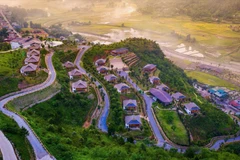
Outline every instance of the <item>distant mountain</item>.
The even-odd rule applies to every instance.
[[[167,17],[170,16],[183,15],[187,15],[193,18],[194,19],[198,19],[211,21],[214,20],[214,21],[229,20],[240,23],[240,0],[156,0],[140,0],[142,1],[137,0],[133,0],[138,6],[138,11],[145,14],[150,14],[154,16],[163,16]]]

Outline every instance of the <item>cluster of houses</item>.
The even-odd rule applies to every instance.
[[[240,92],[227,89],[228,88],[220,87],[210,87],[210,86],[199,83],[195,83],[193,86],[202,97],[213,102],[218,106],[220,106],[224,107],[223,111],[226,111],[226,107],[227,108],[235,113],[240,113]]]
[[[187,97],[181,93],[179,92],[174,93],[170,95],[169,91],[169,87],[162,83],[161,85],[160,82],[160,78],[155,76],[153,76],[149,78],[149,80],[151,84],[155,85],[155,88],[151,88],[149,91],[152,96],[153,96],[153,100],[158,101],[165,106],[167,106],[173,103],[173,101],[179,102],[183,102],[185,101]],[[185,110],[188,114],[194,114],[199,112],[200,110],[200,108],[193,102],[188,103],[184,104],[184,108]],[[156,65],[152,64],[147,64],[147,65],[143,67],[143,72],[150,73],[154,72],[156,69]]]
[[[24,75],[33,74],[31,73],[36,73],[37,69],[38,70],[40,62],[40,53],[41,45],[41,41],[33,40],[35,41],[31,41],[30,40],[28,49],[24,63],[25,65],[20,69],[20,73],[22,73]]]
[[[124,111],[125,110],[127,114],[125,117],[125,127],[132,130],[139,130],[142,124],[140,116],[137,112],[138,105],[136,99],[126,99],[122,101],[122,106]],[[106,59],[101,58],[97,60],[94,63],[97,69],[98,73],[104,75],[104,79],[108,82],[113,84],[115,89],[121,94],[125,94],[130,92],[130,88],[127,84],[123,83],[116,83],[118,82],[118,78],[116,75],[108,73],[109,69],[106,65]],[[124,48],[118,48],[120,49],[113,50],[111,51],[111,55],[114,56],[120,56],[129,52],[128,49]]]
[[[70,80],[74,81],[76,81],[71,83],[71,91],[75,93],[84,93],[88,92],[88,83],[85,81],[81,80],[81,78],[83,78],[84,73],[75,67],[74,63],[73,63],[69,61],[68,61],[63,64],[63,65],[68,71],[68,75]]]

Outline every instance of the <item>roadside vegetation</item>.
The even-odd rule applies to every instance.
[[[20,69],[24,64],[23,62],[26,57],[26,52],[23,50],[12,51],[14,52],[5,53],[1,53],[0,66],[1,66],[0,71],[0,96],[2,96],[9,93],[17,91],[23,88],[29,87],[43,82],[45,81],[48,75],[47,73],[43,71],[39,71],[36,75],[26,76],[22,76],[20,73]]]
[[[46,98],[50,98],[51,96],[56,94],[56,93],[60,91],[61,87],[59,83],[55,82],[52,85],[42,90],[29,94],[25,95],[26,96],[19,97],[11,101],[7,104],[7,108],[10,110],[19,112],[23,110],[24,109],[26,109],[34,104],[46,99]]]
[[[233,153],[239,156],[240,156],[240,142],[234,142],[236,143],[231,143],[227,145],[221,146],[223,147],[219,150],[222,151]]]
[[[26,137],[26,136],[28,133],[25,128],[20,128],[14,120],[0,112],[0,130],[2,130],[4,134],[14,145],[13,147],[16,149],[20,156],[22,160],[34,160],[35,158],[35,156],[32,148],[29,142]]]
[[[189,145],[189,137],[187,132],[176,111],[166,110],[161,110],[155,107],[154,110],[159,123],[163,129],[167,137],[173,142],[180,145]]]

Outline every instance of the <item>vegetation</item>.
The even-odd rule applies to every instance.
[[[186,74],[193,79],[197,79],[197,81],[199,81],[201,83],[210,85],[215,86],[227,87],[227,88],[235,90],[237,86],[236,86],[229,82],[221,79],[215,76],[205,73],[197,71],[187,71]]]
[[[24,59],[25,55],[25,52],[20,50],[19,51],[15,51],[12,53],[7,53],[1,54],[0,65],[1,65],[0,72],[0,96],[2,96],[5,94],[19,90],[18,89],[18,84],[20,81],[20,77],[19,70],[21,67],[23,63],[22,63]]]
[[[200,1],[194,0],[170,0],[166,2],[166,1],[162,0],[156,1],[152,0],[148,0],[144,2],[142,2],[136,1],[139,7],[139,11],[145,14],[150,14],[156,16],[161,16],[166,17],[180,15],[187,15],[191,17],[195,20],[199,20],[214,21],[220,22],[222,19],[227,20],[231,20],[234,22],[239,22],[240,17],[238,16],[240,8],[240,2],[237,0],[203,0],[199,2]]]
[[[154,108],[155,113],[157,118],[165,133],[168,138],[175,143],[181,145],[189,145],[189,139],[188,134],[186,130],[184,125],[182,123],[176,111],[164,110],[160,110],[156,108]]]
[[[0,111],[0,130],[2,130],[6,137],[14,144],[14,148],[18,151],[19,155],[20,156],[22,160],[33,160],[35,156],[33,152],[33,150],[29,142],[26,137],[27,133],[28,134],[25,128],[20,128],[14,120],[8,117],[2,113]]]
[[[239,157],[240,155],[240,143],[238,142],[234,143],[231,143],[227,145],[225,145],[221,148],[221,152],[222,151],[233,153],[238,155]]]
[[[59,91],[60,91],[61,87],[56,81],[55,83],[48,87],[44,89],[27,95],[20,97],[17,98],[7,104],[7,108],[10,110],[16,111],[18,112],[24,109],[28,109],[26,108],[33,105],[32,104],[39,102],[46,99],[47,97],[48,99],[50,95],[51,96],[55,94]]]

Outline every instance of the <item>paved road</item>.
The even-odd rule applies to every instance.
[[[99,119],[98,126],[99,129],[103,132],[107,132],[108,130],[107,123],[107,119],[109,112],[110,108],[110,104],[109,97],[105,89],[106,88],[101,88],[100,91],[103,92],[105,96],[104,95],[104,100],[105,104]],[[80,66],[80,62],[82,57],[86,51],[91,47],[89,46],[80,46],[79,48],[80,50],[74,63],[78,68],[80,70],[84,73],[91,78],[92,76],[85,71],[85,69]],[[94,82],[96,86],[102,85],[97,81],[95,82]]]
[[[22,37],[12,26],[4,14],[2,10],[0,10],[0,12],[5,21],[8,23],[10,29],[11,29],[19,36],[17,37]]]
[[[153,101],[149,96],[144,93],[142,95],[145,101],[146,105],[146,110],[148,118],[149,121],[152,129],[157,140],[157,145],[161,147],[163,147],[165,141],[158,127],[157,123],[154,118],[154,116],[151,110]],[[141,90],[137,85],[137,84],[132,81],[132,80],[125,71],[121,71],[119,74],[120,76],[125,78],[132,86],[133,88],[137,90]]]
[[[0,149],[2,153],[3,157],[4,160],[17,160],[17,158],[14,151],[13,147],[11,143],[5,136],[2,132],[1,130],[0,133]]]
[[[29,133],[29,134],[27,137],[30,143],[33,148],[37,160],[51,160],[56,158],[50,156],[49,154],[43,146],[40,141],[34,133],[28,124],[25,122],[23,118],[22,118],[18,115],[4,108],[5,104],[14,99],[31,93],[41,90],[49,86],[55,81],[56,77],[56,73],[54,67],[52,63],[52,59],[53,53],[50,53],[52,54],[46,56],[46,63],[48,67],[49,71],[49,75],[47,80],[43,83],[34,87],[28,88],[16,93],[16,94],[10,96],[0,101],[0,111],[1,111],[6,115],[13,118],[17,123],[20,126],[18,127],[22,127],[26,128]]]

